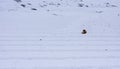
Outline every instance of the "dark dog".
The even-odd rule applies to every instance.
[[[81,33],[84,34],[88,33],[87,32],[84,28]]]

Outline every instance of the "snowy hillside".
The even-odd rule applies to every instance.
[[[118,0],[102,0],[98,1],[94,0],[0,0],[0,11],[5,11],[3,10],[11,11],[22,10],[20,9],[24,10],[22,9],[27,10],[42,10],[43,8],[48,11],[50,11],[52,9],[58,7],[56,8],[63,7],[80,7],[93,8],[97,8],[95,7],[100,8],[110,7],[108,8],[114,7],[120,7],[120,1]]]
[[[0,0],[0,69],[120,69],[120,29],[120,0],[99,0],[101,1],[95,0]]]

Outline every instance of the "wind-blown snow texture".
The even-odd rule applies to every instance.
[[[0,69],[120,69],[120,15],[120,0],[99,0],[101,1],[95,0],[20,0],[0,0]],[[86,30],[87,34],[82,34],[83,30]]]

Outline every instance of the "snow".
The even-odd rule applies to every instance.
[[[120,49],[120,33],[119,29],[120,25],[120,8],[119,10],[120,2],[119,0],[99,0],[101,1],[93,0],[83,0],[85,1],[81,2],[78,0],[67,0],[63,1],[57,0],[44,0],[45,1],[45,5],[47,5],[52,2],[61,4],[59,7],[55,5],[44,7],[40,7],[39,4],[43,4],[44,6],[43,0],[40,1],[38,0],[24,0],[20,3],[10,0],[0,0],[0,69],[120,69],[120,55],[119,57]],[[21,8],[20,4],[26,4],[31,2],[32,6],[22,7]],[[85,3],[83,4],[90,6],[88,7],[78,7],[78,3]],[[87,32],[88,33],[84,34],[81,33],[84,28]],[[110,6],[106,7],[106,2],[109,2]],[[38,10],[32,10],[29,8],[35,8]],[[118,7],[115,7],[111,6],[112,5],[116,5]]]

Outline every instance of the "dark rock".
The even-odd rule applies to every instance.
[[[21,0],[13,0],[17,2],[17,3],[22,2]]]
[[[35,8],[31,8],[31,10],[38,10]]]
[[[27,3],[29,5],[33,5],[31,3]]]
[[[81,3],[77,5],[80,7],[83,7],[84,5],[85,4]]]
[[[25,4],[21,4],[22,7],[26,7],[26,5]]]

